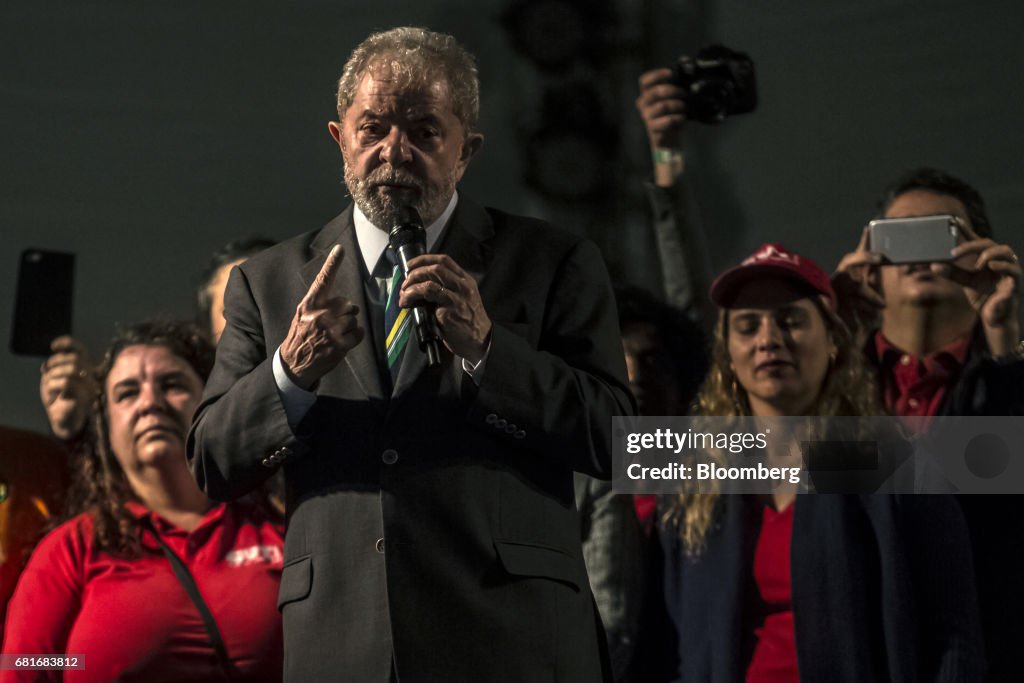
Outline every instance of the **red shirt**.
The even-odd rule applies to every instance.
[[[887,408],[897,415],[919,417],[933,416],[938,412],[948,388],[956,381],[965,362],[969,346],[969,338],[961,339],[920,359],[906,353],[891,343],[878,331],[875,337],[875,345],[880,364],[883,399]]]
[[[752,659],[747,671],[746,683],[794,683],[799,680],[791,595],[790,555],[794,502],[779,513],[769,506],[764,507],[762,525],[754,557],[754,576],[759,592],[768,612],[761,627],[756,630],[757,641]]]
[[[650,494],[634,494],[633,499],[634,509],[638,520],[645,536],[650,538],[655,522],[655,517],[657,502],[657,496]]]
[[[9,604],[3,654],[84,654],[85,671],[0,671],[0,681],[109,681],[120,679],[155,681],[223,681],[212,644],[197,609],[176,576],[155,539],[148,533],[142,534],[143,557],[123,560],[94,549],[92,517],[83,514],[65,523],[46,536],[33,553]],[[283,527],[270,522],[252,523],[243,505],[221,504],[210,510],[191,534],[172,525],[140,505],[129,502],[129,510],[138,517],[148,516],[159,535],[188,567],[221,632],[230,659],[239,674],[237,681],[281,681],[283,667],[281,619],[276,607],[283,557]]]

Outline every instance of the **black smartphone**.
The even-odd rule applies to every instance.
[[[941,262],[953,260],[950,250],[957,245],[959,238],[959,227],[956,219],[950,215],[930,216],[874,220],[869,222],[869,251],[882,253],[892,263]]]
[[[10,348],[14,354],[33,356],[50,356],[50,342],[55,338],[72,332],[73,289],[75,258],[73,253],[57,252],[30,248],[22,252],[20,261],[15,302]]]

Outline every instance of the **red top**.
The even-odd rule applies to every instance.
[[[655,517],[657,502],[657,496],[652,494],[635,494],[633,497],[634,508],[637,518],[646,537],[650,537],[655,523]]]
[[[130,560],[115,558],[94,548],[92,517],[83,514],[59,526],[44,538],[33,553],[9,604],[3,653],[31,655],[76,654],[85,656],[84,671],[0,671],[0,681],[112,681],[120,677],[142,681],[223,681],[214,651],[198,610],[173,572],[170,563],[150,533],[142,534],[143,557]],[[270,522],[253,523],[241,504],[220,504],[210,510],[192,533],[179,529],[138,504],[128,503],[129,510],[138,517],[148,516],[157,532],[188,567],[221,632],[238,681],[281,681],[283,667],[281,619],[276,607],[283,557],[283,527]]]
[[[896,415],[915,417],[935,416],[944,398],[947,387],[951,386],[959,374],[965,362],[969,346],[969,338],[961,339],[920,359],[902,351],[883,336],[881,332],[876,332],[875,345],[880,362],[883,397],[886,406]]]
[[[756,630],[757,642],[752,659],[747,671],[746,683],[793,683],[799,681],[791,595],[790,553],[794,504],[790,504],[782,512],[776,512],[771,506],[764,506],[762,525],[754,557],[754,577],[768,613],[761,627]]]

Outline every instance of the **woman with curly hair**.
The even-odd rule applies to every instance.
[[[126,329],[116,337],[97,371],[98,393],[88,445],[78,457],[70,518],[45,537],[32,555],[8,608],[4,653],[78,655],[82,668],[63,671],[1,671],[0,681],[26,680],[271,681],[282,678],[281,622],[275,606],[282,565],[283,523],[272,507],[257,501],[218,504],[205,497],[189,471],[185,454],[187,432],[213,362],[213,349],[200,329],[189,323],[147,322]]]
[[[983,665],[967,533],[957,506],[951,497],[910,495],[796,495],[795,487],[781,487],[764,496],[684,492],[661,503],[660,532],[664,556],[666,606],[678,636],[676,680],[717,683],[981,681]],[[720,309],[709,376],[698,398],[700,414],[708,416],[883,416],[875,385],[836,310],[836,297],[826,273],[815,263],[776,244],[767,244],[738,266],[720,275],[712,285],[711,298]]]

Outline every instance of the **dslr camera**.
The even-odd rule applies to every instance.
[[[671,82],[686,91],[683,97],[687,119],[709,124],[721,123],[727,116],[751,112],[757,107],[757,96],[753,62],[748,55],[730,49],[720,45],[713,45],[700,49],[695,57],[681,56],[672,66]]]

